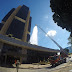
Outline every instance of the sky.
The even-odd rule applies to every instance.
[[[65,30],[67,29],[62,29],[61,27],[57,26],[56,22],[55,24],[52,17],[53,13],[51,10],[50,5],[50,0],[0,0],[0,23],[1,21],[6,14],[13,8],[17,8],[19,5],[23,6],[21,5],[25,5],[29,7],[31,13],[30,14],[31,18],[32,16],[31,29],[31,34],[32,36],[33,29],[36,23],[38,25],[42,28],[44,28],[42,29],[46,31],[45,32],[49,34],[50,36],[51,34],[51,36],[58,44],[64,48],[70,46],[66,43],[68,43],[68,38],[70,34],[71,33]],[[48,48],[56,49],[60,49],[56,46],[58,45],[56,45],[41,31],[38,27],[38,45],[41,46]]]

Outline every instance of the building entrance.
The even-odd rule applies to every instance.
[[[15,57],[11,56],[8,55],[6,61],[7,64],[14,64],[15,62],[15,60],[20,60],[20,58],[19,57]]]

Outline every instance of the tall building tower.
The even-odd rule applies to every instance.
[[[0,66],[3,62],[4,66],[6,63],[7,65],[10,64],[14,64],[16,59],[17,60],[18,60],[22,63],[32,63],[36,62],[35,63],[40,61],[41,59],[41,61],[45,59],[48,59],[49,55],[52,55],[58,53],[56,52],[60,52],[57,50],[49,49],[48,47],[48,49],[44,47],[39,46],[26,43],[24,42],[28,42],[30,38],[31,21],[30,12],[29,8],[24,5],[22,6],[20,6],[15,9],[16,8],[11,9],[11,11],[3,18],[1,23],[0,24],[0,64],[1,62]],[[34,29],[37,31],[36,29],[38,28]]]
[[[30,16],[30,11],[28,7],[24,5],[23,6],[19,6],[15,9],[16,8],[11,9],[9,13],[8,11],[8,14],[3,18],[1,23],[0,24],[0,34],[8,36],[15,39],[20,40],[24,42],[28,42],[30,38],[30,34],[31,24],[31,20],[32,18]],[[10,49],[10,51],[12,51],[13,49],[14,53],[18,53],[16,51],[20,52],[18,51],[21,50],[21,54],[25,57],[22,58],[21,56],[20,60],[22,63],[21,59],[22,60],[26,61],[27,59],[27,55],[26,57],[27,53],[27,49],[16,47],[6,44],[5,44],[1,42],[0,43],[0,51],[1,49],[4,53],[8,53]],[[12,54],[14,56],[13,52],[11,52]]]
[[[19,39],[25,42],[28,42],[30,38],[30,35],[31,23],[30,11],[29,8],[24,5],[23,6],[19,6],[15,9],[16,8],[11,9],[11,11],[2,19],[2,23],[0,23],[0,30],[1,28],[0,34],[7,35],[11,34],[11,35],[17,39]]]

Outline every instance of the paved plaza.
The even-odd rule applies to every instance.
[[[59,65],[55,67],[50,67],[52,66],[48,64],[46,65],[40,65],[36,64],[38,65],[30,64],[21,64],[19,67],[18,72],[72,72],[72,62],[67,62],[69,63],[66,63]],[[0,72],[17,72],[17,69],[15,67],[13,68],[0,67]]]

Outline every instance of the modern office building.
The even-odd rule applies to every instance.
[[[7,35],[12,34],[13,37],[20,39],[25,42],[28,42],[30,38],[30,32],[31,24],[31,20],[29,8],[24,5],[22,6],[20,6],[15,9],[16,8],[11,9],[10,11],[2,20],[1,26],[2,28],[0,34]],[[4,27],[2,27],[2,26],[3,26]]]
[[[60,51],[58,50],[56,50],[43,47],[30,44],[28,42],[30,39],[30,34],[31,24],[31,20],[32,18],[30,16],[30,11],[28,7],[24,5],[23,6],[19,6],[15,9],[16,8],[11,9],[9,13],[3,18],[1,23],[0,24],[0,56],[3,62],[4,60],[6,64],[8,62],[13,63],[14,63],[15,58],[16,59],[19,59],[21,63],[28,63],[37,62],[41,60],[46,59],[51,55],[53,55],[57,53],[58,52]]]

